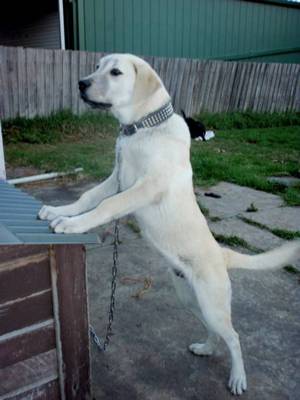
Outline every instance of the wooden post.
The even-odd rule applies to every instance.
[[[2,137],[2,133],[1,120],[0,121],[0,180],[6,180],[6,171],[5,167],[4,152],[3,141]]]
[[[88,319],[87,298],[85,252],[84,246],[80,245],[53,245],[50,250],[50,259],[52,280],[54,315],[56,329],[59,378],[60,382],[61,399],[74,400],[86,400],[90,398],[90,378],[89,345],[89,326]]]

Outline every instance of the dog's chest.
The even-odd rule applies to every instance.
[[[116,149],[116,156],[118,168],[118,173],[121,192],[134,185],[138,178],[144,174],[147,167],[148,151],[142,146],[141,141],[133,140],[135,138],[127,137],[120,137],[117,142]]]

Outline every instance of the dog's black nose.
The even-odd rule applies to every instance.
[[[91,81],[87,79],[85,80],[81,80],[78,82],[79,88],[80,91],[83,92],[90,86],[91,86]]]

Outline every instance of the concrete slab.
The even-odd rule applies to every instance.
[[[258,210],[272,209],[283,205],[283,201],[281,197],[272,194],[225,182],[222,182],[208,189],[198,188],[196,192],[198,199],[202,205],[210,210],[210,216],[225,218],[231,217],[243,212],[253,203]],[[222,196],[222,197],[218,199],[204,196],[206,192],[212,192]]]
[[[274,208],[256,212],[254,213],[243,213],[243,216],[247,217],[247,218],[259,223],[263,224],[270,228],[280,229],[292,231],[300,231],[300,207],[282,207],[280,208]]]
[[[116,308],[112,342],[106,353],[102,354],[92,345],[92,365],[94,397],[98,400],[224,400],[233,398],[226,388],[230,365],[229,356],[224,344],[220,343],[214,356],[201,358],[193,355],[186,349],[190,343],[205,340],[206,332],[202,326],[189,311],[182,307],[170,282],[167,270],[168,263],[131,228],[126,220],[121,225],[120,261],[116,299]],[[234,325],[240,336],[244,357],[249,389],[242,397],[246,400],[295,400],[299,398],[300,386],[298,373],[300,366],[300,320],[299,316],[300,302],[298,276],[282,271],[264,273],[238,270],[231,272],[233,291],[233,317]],[[109,303],[112,261],[111,225],[96,229],[100,235],[106,235],[102,245],[89,246],[87,252],[90,314],[91,321],[99,334],[104,335],[107,322],[107,312]],[[74,199],[83,187],[75,192],[70,186],[62,190],[58,186],[33,192],[46,203],[65,203]],[[143,288],[145,278],[151,279],[152,285],[139,299],[133,296]],[[238,204],[241,211],[247,203],[241,190]],[[263,202],[272,208],[276,199]],[[230,224],[222,226],[226,232],[234,228]],[[232,212],[228,206],[224,211],[227,216]],[[234,199],[234,189],[230,198]],[[250,198],[256,203],[255,197]]]

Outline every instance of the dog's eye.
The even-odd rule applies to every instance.
[[[98,63],[96,66],[96,70],[98,70],[100,66],[99,65]]]
[[[111,75],[113,76],[117,76],[122,74],[122,73],[119,69],[115,68],[113,68],[110,72]]]

